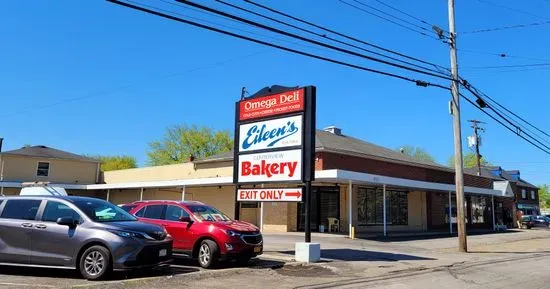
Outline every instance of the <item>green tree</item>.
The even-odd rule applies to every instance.
[[[472,152],[468,152],[468,153],[463,154],[463,164],[465,168],[473,168],[477,167],[476,155]],[[448,166],[452,168],[456,167],[455,166],[455,159],[454,155],[453,155],[449,157],[448,162]],[[485,158],[481,157],[480,162],[482,166],[489,166],[491,165]]]
[[[548,185],[546,184],[539,186],[539,192],[538,190],[539,196],[539,203],[541,208],[545,208],[546,209],[550,208],[550,189]]]
[[[149,143],[148,164],[153,166],[180,163],[187,161],[191,156],[195,158],[203,158],[231,150],[233,146],[233,141],[230,135],[229,131],[216,131],[210,128],[193,126],[189,127],[185,125],[175,125],[177,126],[168,127],[162,140]]]
[[[108,171],[125,169],[136,168],[137,164],[135,157],[124,155],[117,156],[88,156],[98,160],[101,162],[101,171]]]
[[[406,145],[396,149],[396,151],[399,151],[406,155],[407,155],[415,159],[422,161],[426,161],[435,163],[435,158],[433,157],[426,151],[422,148],[418,147],[414,147],[409,145]]]

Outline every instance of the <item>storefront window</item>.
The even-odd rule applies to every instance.
[[[359,188],[358,193],[358,219],[359,225],[379,225],[383,224],[383,191],[379,188]],[[388,190],[386,192],[386,219],[388,225],[408,225],[408,197],[407,192]]]
[[[484,223],[488,221],[487,219],[486,221],[487,212],[489,209],[487,206],[486,197],[472,196],[471,199],[471,213],[472,223]]]

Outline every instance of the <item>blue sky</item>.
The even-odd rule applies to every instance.
[[[318,89],[317,128],[333,125],[341,127],[344,133],[390,148],[408,144],[423,147],[444,164],[453,152],[452,119],[448,112],[449,92],[434,88],[421,88],[409,83],[279,51],[138,12],[103,1],[35,1],[32,6],[22,0],[1,2],[0,17],[2,36],[0,43],[0,136],[5,138],[4,150],[15,149],[27,144],[42,144],[77,153],[98,154],[127,154],[135,156],[141,164],[146,163],[147,143],[161,138],[166,127],[177,124],[202,125],[218,129],[233,130],[234,106],[243,85],[252,93],[268,85],[316,85]],[[549,70],[493,69],[474,69],[481,66],[510,65],[546,62],[550,24],[532,27],[483,33],[459,35],[458,49],[497,53],[540,59],[504,58],[481,53],[459,52],[459,62],[462,75],[501,103],[545,130],[550,131],[548,84]],[[257,1],[379,45],[446,66],[450,63],[448,48],[445,44],[361,12],[336,0],[316,1],[297,0]],[[550,156],[527,144],[463,101],[463,139],[472,132],[466,120],[475,118],[486,122],[482,154],[490,161],[509,169],[520,169],[524,178],[536,184],[550,183]],[[493,1],[528,13],[522,13],[473,0],[458,1],[456,14],[457,32],[550,20],[550,1]],[[144,3],[256,33],[254,37],[364,65],[447,85],[447,81],[421,76],[306,45],[297,45],[295,41],[169,4],[160,0],[141,0]],[[394,1],[388,3],[447,30],[447,1]],[[381,9],[385,7],[373,0],[362,0]],[[211,1],[203,1],[210,5],[230,10]],[[244,5],[242,1],[231,2]]]

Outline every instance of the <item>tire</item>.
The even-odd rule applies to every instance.
[[[199,264],[202,268],[214,268],[217,263],[217,258],[219,254],[219,249],[217,244],[213,241],[208,239],[202,241],[199,247],[197,255],[197,260]]]
[[[85,278],[89,280],[99,280],[104,278],[111,272],[112,268],[111,259],[111,255],[108,249],[100,245],[96,245],[89,248],[84,251],[80,258],[79,263],[79,270],[81,275]]]

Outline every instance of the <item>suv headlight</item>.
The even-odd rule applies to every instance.
[[[143,234],[134,232],[124,231],[114,230],[110,230],[110,232],[121,237],[126,238],[146,239],[152,239],[152,238]]]
[[[228,230],[222,230],[230,237],[240,237],[241,235],[241,233],[237,232],[238,231]]]

